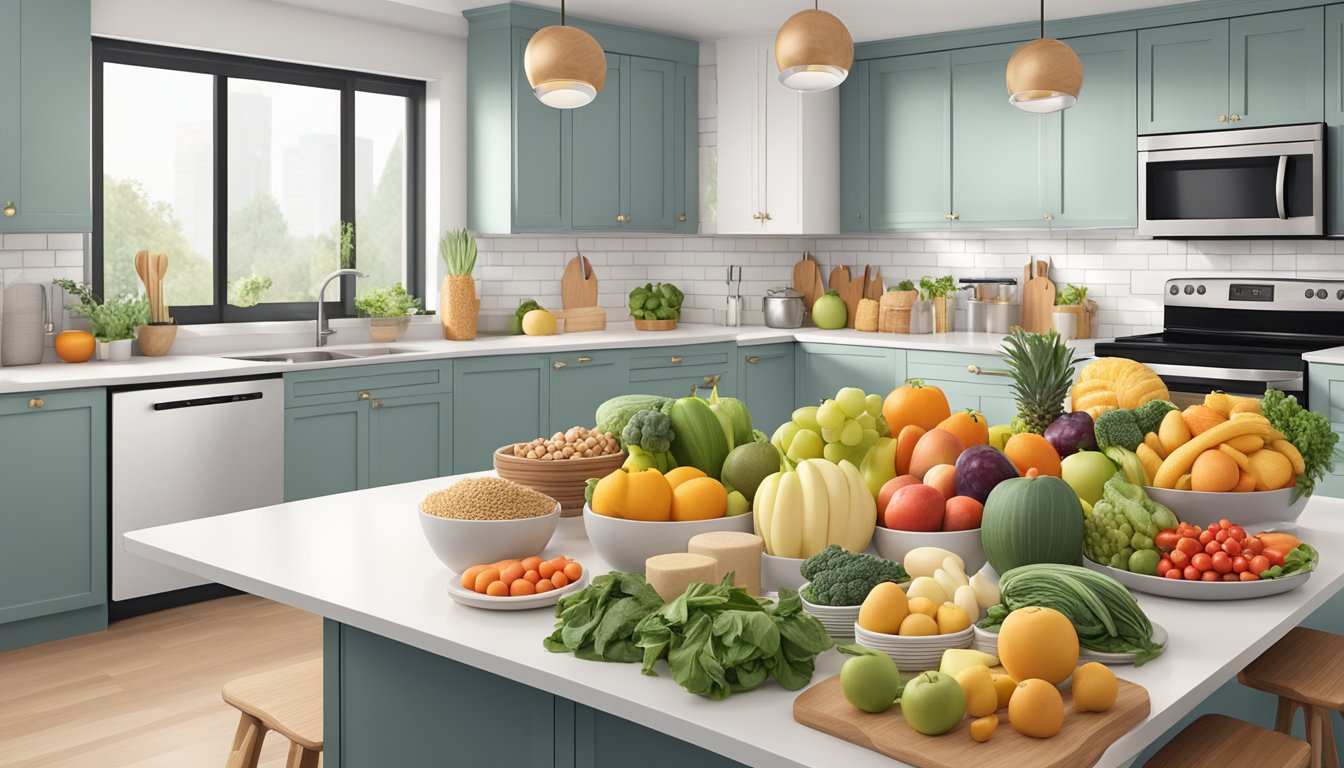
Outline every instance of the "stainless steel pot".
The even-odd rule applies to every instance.
[[[990,333],[1002,335],[1008,334],[1013,326],[1020,324],[1020,304],[1014,303],[996,302],[972,300],[966,302],[966,311],[967,331]]]
[[[789,287],[781,287],[768,290],[764,299],[764,309],[765,323],[768,327],[793,329],[802,327],[804,316],[804,309],[803,294]]]
[[[983,302],[1018,304],[1018,287],[1016,278],[963,278],[959,281],[965,290],[972,291],[972,300]]]

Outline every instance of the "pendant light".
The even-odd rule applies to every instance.
[[[1046,113],[1064,110],[1076,104],[1083,83],[1083,66],[1077,54],[1064,42],[1045,37],[1044,0],[1040,2],[1040,38],[1022,45],[1012,56],[1006,68],[1006,81],[1010,104],[1021,110],[1034,113]]]
[[[823,91],[840,85],[846,78],[853,64],[854,52],[853,40],[847,28],[837,17],[816,7],[814,2],[814,9],[803,10],[790,17],[779,29],[775,42],[775,56],[781,83],[791,89],[806,92]]]
[[[536,32],[529,41],[524,54],[524,69],[536,97],[545,105],[560,109],[571,109],[585,106],[593,101],[604,85],[606,74],[605,54],[599,43],[589,34],[577,28],[565,25],[565,1],[561,0],[560,24],[546,27]]]

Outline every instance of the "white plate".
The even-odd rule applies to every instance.
[[[1143,575],[1095,563],[1084,557],[1085,566],[1093,570],[1110,576],[1131,590],[1169,598],[1208,601],[1225,601],[1257,598],[1280,594],[1303,586],[1312,572],[1295,574],[1287,577],[1246,582],[1210,582],[1169,579],[1164,577]]]
[[[448,582],[447,590],[451,598],[459,604],[482,609],[511,611],[518,610],[527,610],[553,606],[564,596],[582,589],[588,584],[589,578],[588,568],[584,568],[584,572],[578,580],[558,589],[543,593],[526,596],[492,597],[461,587],[460,575],[456,574]]]
[[[1102,652],[1080,647],[1079,656],[1080,661],[1095,661],[1108,665],[1121,665],[1132,664],[1138,656],[1133,653],[1112,653]],[[998,633],[984,630],[974,625],[974,637],[973,648],[997,656]],[[1152,623],[1153,630],[1151,641],[1165,647],[1169,640],[1169,634],[1165,628],[1158,624]]]

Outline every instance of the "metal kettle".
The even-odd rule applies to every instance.
[[[764,300],[764,315],[765,323],[768,327],[775,328],[795,329],[801,327],[804,319],[805,309],[802,293],[789,287],[780,287],[767,290]]]

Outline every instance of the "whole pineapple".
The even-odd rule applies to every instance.
[[[1014,421],[1014,432],[1027,431],[1040,434],[1063,412],[1063,404],[1074,375],[1073,352],[1054,330],[1044,334],[1026,332],[1019,329],[1005,338],[1004,355],[1014,381],[1013,388],[1018,407],[1017,416]]]

